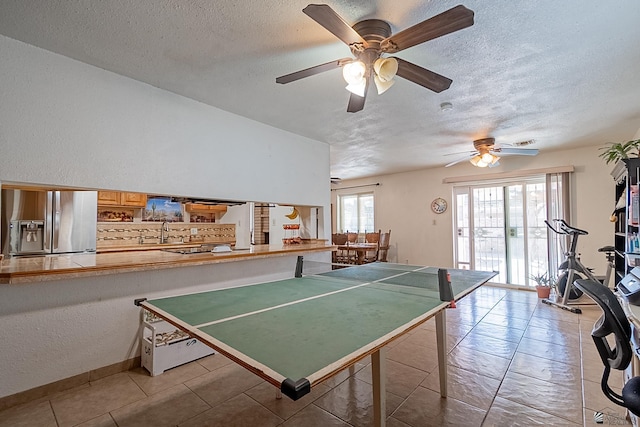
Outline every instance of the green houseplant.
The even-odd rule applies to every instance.
[[[608,143],[608,145],[599,149],[603,151],[598,155],[605,160],[606,164],[615,163],[622,159],[627,159],[630,157],[640,157],[640,138],[635,140],[631,140],[623,143]]]
[[[557,282],[556,278],[552,276],[548,276],[546,273],[539,275],[531,275],[530,277],[536,284],[536,289],[539,298],[549,298],[551,290],[555,288]]]

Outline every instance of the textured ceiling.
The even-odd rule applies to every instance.
[[[339,69],[283,85],[275,84],[275,77],[350,55],[348,47],[302,12],[309,0],[250,1],[246,0],[1,0],[0,5],[0,33],[7,36],[197,100],[331,145],[331,175],[346,179],[444,165],[457,157],[451,155],[472,150],[472,140],[492,135],[500,145],[532,139],[541,152],[631,139],[640,127],[640,1],[625,0],[609,2],[590,0],[488,1],[470,0],[462,4],[475,12],[475,25],[403,51],[396,55],[454,80],[449,90],[437,94],[402,78],[381,97],[371,89],[363,112],[346,113],[348,94]],[[350,24],[369,18],[386,19],[395,33],[457,5],[454,1],[372,1],[332,0],[327,3]],[[450,102],[455,107],[449,111],[439,110],[442,102]]]

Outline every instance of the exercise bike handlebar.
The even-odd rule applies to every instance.
[[[557,223],[559,230],[554,227],[546,220],[544,221],[547,226],[553,231],[558,234],[575,235],[587,235],[588,233],[587,231],[576,228],[571,226],[562,219],[554,219],[553,221]]]

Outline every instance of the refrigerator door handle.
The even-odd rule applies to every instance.
[[[44,237],[44,247],[46,252],[50,254],[52,247],[52,236],[53,224],[51,212],[53,211],[54,207],[54,200],[52,191],[48,191],[46,201],[45,224],[43,233]]]
[[[60,191],[53,191],[53,217],[52,240],[52,248],[51,248],[54,253],[58,250],[59,246],[60,222],[60,211],[61,207],[60,202]]]

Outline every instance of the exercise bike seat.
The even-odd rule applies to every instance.
[[[605,246],[598,249],[598,252],[614,252],[615,250],[614,246]]]

